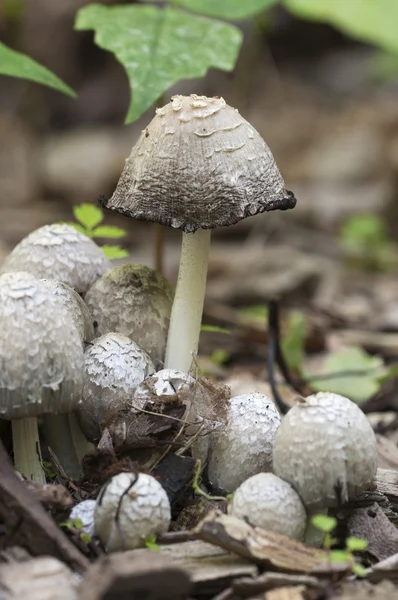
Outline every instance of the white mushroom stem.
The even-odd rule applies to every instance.
[[[83,433],[80,426],[75,412],[73,412],[68,414],[68,420],[72,438],[74,447],[77,455],[78,460],[81,462],[84,456],[95,448],[94,444],[90,443],[86,438]]]
[[[200,333],[205,293],[211,234],[210,230],[199,230],[194,233],[183,233],[180,263],[176,290],[172,310],[166,350],[165,367],[183,371],[187,373],[190,372],[193,356],[197,353]]]
[[[45,434],[48,445],[52,450],[59,461],[67,476],[74,480],[80,479],[81,469],[74,445],[71,430],[68,419],[68,414],[46,414],[44,417]]]
[[[18,419],[12,420],[12,429],[13,443],[14,461],[16,470],[29,479],[44,485],[46,481],[41,462],[40,447],[37,420],[37,418],[33,417],[32,418]]]

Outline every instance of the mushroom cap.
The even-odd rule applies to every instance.
[[[95,514],[95,532],[109,552],[132,549],[144,546],[146,540],[149,536],[163,533],[167,531],[171,520],[171,511],[168,496],[161,484],[152,476],[140,473],[137,480],[134,473],[120,473],[109,480],[102,489],[97,499]]]
[[[96,504],[95,500],[88,499],[80,502],[74,506],[68,518],[72,521],[80,519],[82,523],[81,531],[93,537],[95,533],[94,522],[94,517]]]
[[[182,371],[173,369],[163,369],[150,376],[137,386],[134,395],[134,406],[142,409],[148,400],[152,400],[157,397],[160,398],[164,396],[174,396],[184,388],[188,389],[197,384],[196,380],[188,374]]]
[[[78,330],[82,342],[90,342],[94,337],[94,330],[89,310],[86,304],[78,293],[65,283],[52,279],[40,279],[57,297],[62,303],[64,307],[69,313],[73,320]]]
[[[93,344],[87,348],[84,357],[84,367],[85,375],[82,399],[77,408],[79,421],[85,436],[92,441],[98,440],[102,434],[100,424],[120,410],[128,407],[139,384],[156,370],[149,356],[138,345],[125,335],[117,333],[109,333],[94,340]]]
[[[238,487],[229,506],[229,513],[239,518],[247,520],[253,525],[271,531],[283,534],[294,539],[299,539],[303,537],[306,526],[307,517],[305,508],[299,496],[290,484],[271,473],[258,473],[245,481]]]
[[[230,399],[228,408],[227,423],[224,429],[214,434],[214,442],[210,444],[208,464],[208,478],[213,488],[222,492],[231,493],[248,478],[260,472],[272,471],[272,454],[275,435],[281,421],[280,416],[273,402],[267,396],[257,393],[251,393],[234,397]]]
[[[189,232],[234,224],[247,217],[266,211],[293,208],[296,203],[294,195],[286,190],[284,182],[269,148],[256,130],[233,108],[227,105],[222,97],[186,96],[176,95],[165,106],[156,110],[156,115],[142,133],[128,158],[114,194],[108,201],[101,198],[100,202],[107,208],[134,218],[163,224]]]
[[[34,417],[48,413],[66,413],[75,409],[80,398],[83,384],[83,353],[81,341],[74,322],[60,301],[44,284],[29,273],[16,272],[0,275],[0,415],[7,419]]]
[[[284,417],[277,433],[274,446],[273,467],[274,473],[291,484],[296,490],[309,510],[335,506],[341,501],[345,502],[367,488],[372,482],[376,474],[378,460],[376,438],[370,423],[360,408],[348,398],[333,393],[321,392],[306,398],[303,402],[293,406]]]
[[[92,321],[96,323],[96,335],[100,336],[112,331],[122,333],[128,336],[150,355],[156,366],[163,363],[174,293],[171,284],[158,272],[146,266],[131,264],[123,264],[115,267],[97,280],[86,294],[85,299],[91,313]]]
[[[111,264],[99,246],[85,235],[67,224],[53,224],[43,226],[29,234],[17,245],[6,259],[1,268],[0,273],[6,273],[18,271],[25,271],[34,275],[38,278],[52,278],[67,284],[79,293],[85,293],[95,280],[110,268]]]

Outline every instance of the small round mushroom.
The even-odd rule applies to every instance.
[[[80,398],[83,384],[83,353],[80,338],[72,319],[58,298],[41,282],[29,273],[15,272],[0,276],[0,329],[1,333],[0,350],[0,417],[12,420],[14,454],[16,469],[29,478],[39,481],[45,481],[37,451],[39,444],[37,425],[37,416],[58,413],[67,413],[75,409]],[[72,450],[64,444],[63,451],[67,454]],[[57,434],[62,439],[62,431]],[[62,462],[63,456],[57,455]]]
[[[213,434],[214,438],[210,443],[208,462],[208,479],[214,489],[222,493],[231,493],[248,478],[260,472],[267,472],[272,470],[272,454],[275,435],[280,424],[280,416],[273,402],[268,397],[258,393],[251,393],[230,398],[227,415],[227,421],[225,427]]]
[[[72,521],[76,520],[80,520],[82,524],[81,530],[92,538],[95,533],[94,521],[94,517],[96,505],[96,501],[89,499],[80,502],[74,506],[68,518]]]
[[[197,384],[196,380],[185,372],[173,369],[162,369],[143,381],[137,388],[134,394],[134,398],[133,402],[136,407],[141,408],[145,404],[147,400],[151,400],[155,397],[172,396],[178,393],[185,388],[188,390]]]
[[[42,283],[44,283],[59,299],[72,318],[80,335],[82,342],[90,342],[94,337],[94,330],[89,310],[86,304],[78,293],[65,283],[52,279],[41,279]]]
[[[273,469],[275,474],[291,484],[300,496],[309,513],[313,514],[346,502],[370,486],[376,474],[378,458],[376,438],[370,423],[360,408],[348,398],[333,393],[321,392],[310,396],[290,409],[283,419],[275,438],[273,460]],[[311,544],[312,538],[310,534],[306,539]]]
[[[250,524],[271,531],[280,533],[294,539],[302,539],[306,527],[307,517],[304,506],[299,496],[290,484],[271,473],[258,473],[245,481],[238,487],[229,506],[229,513],[241,519],[248,520]]]
[[[121,333],[109,333],[96,339],[92,345],[88,347],[84,355],[85,367],[85,378],[82,399],[78,406],[78,418],[85,436],[91,441],[97,441],[101,435],[101,424],[119,410],[129,407],[137,386],[147,377],[156,371],[148,354],[129,338]]]
[[[171,517],[171,511],[168,497],[164,489],[154,477],[146,474],[120,473],[109,480],[102,489],[97,499],[95,511],[95,533],[104,545],[108,552],[132,549],[144,546],[146,541],[150,536],[165,533],[169,528]]]
[[[220,97],[190,96],[173,96],[170,103],[156,110],[156,115],[145,129],[128,158],[114,194],[109,200],[101,199],[103,206],[127,216],[181,229],[183,233],[179,272],[166,349],[165,367],[190,371],[193,354],[197,352],[205,291],[211,229],[234,224],[247,217],[267,211],[293,208],[296,203],[294,195],[286,190],[284,182],[269,148],[256,130],[233,108]]]
[[[85,235],[67,224],[55,224],[43,226],[32,232],[17,245],[6,259],[1,268],[0,274],[19,271],[29,272],[38,278],[52,278],[67,284],[79,293],[85,293],[94,282],[111,267],[111,263],[106,257],[101,248]]]
[[[123,264],[115,267],[96,281],[85,296],[85,300],[90,311],[92,320],[96,325],[96,335],[100,336],[110,332],[119,332],[129,337],[148,353],[156,367],[163,365],[167,334],[168,330],[173,299],[173,290],[171,285],[161,274],[146,266],[135,264]]]

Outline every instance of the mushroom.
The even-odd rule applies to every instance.
[[[280,423],[280,416],[273,402],[268,397],[258,393],[251,393],[230,398],[227,415],[227,421],[225,427],[212,434],[208,459],[208,479],[214,489],[222,493],[232,493],[248,478],[260,472],[267,472],[272,470],[272,455],[274,439]]]
[[[114,194],[109,200],[101,198],[100,202],[105,207],[130,217],[166,225],[183,230],[180,266],[166,349],[165,367],[190,372],[192,356],[197,352],[205,291],[211,229],[234,224],[247,217],[266,211],[294,208],[296,201],[293,194],[287,190],[270,150],[258,133],[235,109],[227,105],[221,97],[192,96],[173,96],[170,103],[156,110],[156,115],[143,132],[128,158]]]
[[[39,278],[52,278],[67,284],[79,293],[85,293],[90,286],[95,282],[97,278],[107,271],[111,265],[101,248],[85,235],[67,224],[55,224],[43,226],[32,232],[17,245],[6,259],[1,268],[0,273],[6,273],[18,271],[28,272]]]
[[[275,438],[273,460],[274,473],[292,485],[300,496],[310,515],[325,511],[329,507],[334,507],[346,502],[370,486],[376,474],[378,458],[375,434],[366,416],[358,406],[347,398],[333,393],[321,392],[310,396],[291,408],[288,413],[284,416]],[[306,542],[312,543],[314,538],[310,528],[306,536]]]
[[[94,517],[96,505],[96,501],[89,499],[80,502],[74,506],[69,516],[70,521],[80,520],[82,525],[81,530],[82,532],[87,534],[91,537],[93,537],[95,533],[94,521]]]
[[[302,539],[306,527],[307,517],[305,508],[299,496],[290,484],[271,473],[258,473],[245,481],[238,487],[228,508],[228,512],[234,516],[248,521],[251,525],[260,527],[267,530],[280,533],[294,539]]]
[[[94,330],[89,310],[86,304],[78,293],[65,283],[52,279],[40,279],[59,299],[72,318],[79,333],[82,343],[91,341],[94,337]]]
[[[109,333],[94,340],[93,344],[86,350],[84,357],[85,378],[82,399],[77,408],[79,422],[86,437],[91,441],[97,441],[101,435],[101,424],[118,411],[129,407],[134,393],[138,385],[147,377],[155,371],[153,363],[147,353],[128,337],[119,333]]]
[[[86,294],[85,299],[91,313],[92,320],[95,324],[97,337],[109,332],[119,332],[129,337],[148,353],[156,367],[163,365],[167,334],[173,298],[173,290],[171,285],[161,274],[146,266],[135,264],[123,264],[115,267],[97,280]]]
[[[166,492],[159,482],[152,476],[146,474],[120,473],[109,480],[102,489],[97,499],[95,511],[95,532],[108,552],[132,549],[144,546],[147,539],[151,536],[165,533],[169,528],[171,517],[170,503]]]
[[[39,445],[37,416],[55,413],[67,413],[74,410],[79,400],[83,384],[83,353],[80,338],[72,319],[59,300],[46,286],[32,275],[23,272],[0,275],[0,329],[2,333],[0,345],[0,417],[12,420],[14,458],[17,470],[27,477],[40,482],[45,480],[38,454]],[[60,460],[72,454],[71,461],[77,461],[61,428],[53,434],[60,442],[59,447],[64,454],[59,456]]]

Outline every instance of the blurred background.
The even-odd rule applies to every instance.
[[[245,37],[236,67],[230,74],[211,69],[203,80],[183,80],[164,95],[167,101],[173,93],[221,95],[257,128],[270,147],[288,186],[299,200],[294,211],[260,215],[214,232],[205,313],[206,323],[235,328],[233,337],[217,332],[204,336],[202,354],[215,358],[207,368],[216,372],[232,361],[263,364],[265,334],[264,313],[260,310],[270,296],[305,313],[305,350],[310,355],[325,350],[357,346],[392,360],[398,353],[398,219],[398,58],[354,39],[327,24],[296,18],[279,5],[238,24]],[[0,10],[0,39],[10,47],[26,53],[52,70],[78,93],[76,100],[39,85],[7,77],[0,77],[0,261],[27,233],[44,224],[73,219],[72,206],[84,202],[95,203],[99,194],[112,194],[126,157],[155,110],[151,108],[135,124],[123,125],[130,98],[125,72],[113,55],[93,45],[93,32],[73,31],[76,10],[89,3],[79,0],[3,0]],[[107,213],[106,223],[126,228],[127,236],[122,242],[132,261],[154,266],[154,235],[152,226]],[[180,232],[166,229],[164,252],[164,273],[174,282],[178,269]],[[213,356],[221,348],[225,354]]]

